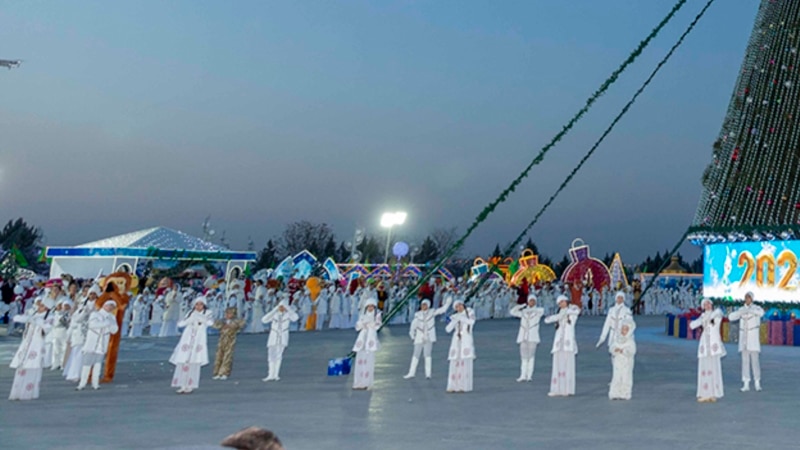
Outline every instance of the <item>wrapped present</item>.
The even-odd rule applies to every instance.
[[[349,356],[344,358],[329,359],[328,370],[328,376],[334,376],[349,375],[351,370],[352,360]]]
[[[793,345],[796,346],[800,346],[800,321],[793,321],[793,326],[794,340]]]
[[[785,345],[794,345],[794,324],[792,320],[787,320],[784,322],[785,328]]]
[[[685,317],[681,317],[679,318],[679,322],[678,337],[681,338],[687,338],[688,323],[688,319]]]
[[[681,318],[677,316],[673,318],[673,328],[672,332],[673,332],[672,336],[677,337],[679,337],[680,324]]]
[[[726,321],[723,321],[721,329],[721,337],[723,342],[730,342],[730,322]]]
[[[674,335],[674,318],[675,316],[671,314],[667,314],[666,319],[666,333],[669,337]]]
[[[768,344],[768,325],[766,322],[762,322],[760,326],[760,336],[759,338],[760,344],[764,345]]]
[[[768,340],[770,345],[785,345],[785,339],[784,333],[785,329],[784,322],[778,315],[778,319],[768,320],[769,325],[768,328],[769,329]]]

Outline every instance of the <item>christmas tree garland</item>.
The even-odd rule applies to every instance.
[[[585,104],[539,152],[536,156],[499,196],[482,210],[467,229],[465,233],[456,241],[418,281],[409,291],[404,298],[393,307],[383,318],[382,326],[386,325],[419,289],[422,285],[428,281],[458,249],[462,247],[467,238],[471,235],[478,226],[483,223],[499,204],[505,202],[508,197],[529,174],[533,167],[541,163],[546,155],[581,119],[589,110],[597,100],[601,96],[617,81],[619,77],[641,54],[644,50],[674,16],[685,4],[687,0],[678,0],[668,13],[648,35],[638,45],[623,62],[601,85],[587,100]]]
[[[672,47],[662,59],[644,82],[609,125],[599,138],[548,200],[536,214],[533,219],[507,248],[505,254],[510,254],[513,250],[525,237],[538,221],[547,209],[571,181],[578,172],[637,100],[637,99],[649,85],[661,69],[668,61],[694,28],[715,0],[709,0]],[[490,277],[483,276],[469,294],[468,299],[475,295]],[[493,264],[489,271],[495,268],[497,264]]]

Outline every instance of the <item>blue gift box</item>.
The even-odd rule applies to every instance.
[[[800,346],[800,324],[799,324],[795,322],[793,325],[794,329],[793,330],[794,340],[793,345],[796,346]]]
[[[679,337],[682,338],[687,338],[688,325],[688,321],[685,317],[681,317],[679,323]]]
[[[667,314],[666,330],[666,334],[669,336],[673,336],[675,335],[674,324],[674,320],[675,316],[672,314]]]
[[[351,371],[352,359],[348,357],[343,358],[338,358],[329,360],[328,367],[328,376],[332,376],[349,375]]]

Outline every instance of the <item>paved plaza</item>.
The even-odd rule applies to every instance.
[[[606,393],[612,370],[606,348],[594,349],[602,327],[602,317],[582,317],[578,323],[577,396],[569,398],[547,397],[553,327],[543,324],[533,383],[516,383],[519,372],[518,348],[515,343],[518,321],[512,319],[477,322],[475,333],[476,352],[474,393],[445,394],[449,338],[439,324],[439,341],[434,348],[433,380],[424,380],[422,366],[416,379],[404,380],[412,350],[407,326],[390,326],[380,333],[383,348],[376,357],[376,384],[371,391],[352,391],[350,377],[327,377],[327,360],[347,354],[356,336],[353,330],[293,333],[285,355],[279,382],[261,382],[266,373],[266,335],[239,335],[232,378],[225,381],[212,381],[210,365],[203,368],[200,389],[189,395],[177,395],[170,385],[173,367],[167,360],[178,338],[123,339],[115,383],[80,392],[53,371],[44,373],[40,399],[28,402],[0,401],[0,448],[129,449],[212,449],[228,434],[252,424],[274,430],[288,449],[512,449],[546,448],[579,449],[679,448],[684,449],[797,449],[800,435],[800,348],[765,346],[762,353],[763,392],[740,393],[740,361],[735,344],[727,344],[728,356],[723,359],[725,397],[715,405],[696,403],[696,342],[665,336],[663,317],[638,317],[635,381],[632,401],[609,401]],[[0,337],[0,388],[6,398],[14,374],[8,365],[19,338]],[[208,338],[212,353],[218,338]]]

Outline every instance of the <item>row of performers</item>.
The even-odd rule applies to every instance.
[[[179,324],[182,335],[169,360],[175,367],[172,384],[180,395],[190,393],[199,387],[200,368],[208,364],[207,327],[219,328],[220,333],[213,373],[213,379],[226,379],[231,371],[237,334],[245,325],[232,307],[226,310],[224,319],[215,321],[204,297],[198,297],[193,303],[193,309]],[[474,312],[461,301],[448,297],[444,305],[434,310],[426,299],[412,321],[409,334],[415,346],[407,379],[415,377],[420,356],[424,357],[425,377],[431,378],[431,349],[436,340],[436,317],[446,313],[452,304],[455,311],[449,318],[446,329],[452,336],[448,355],[449,365],[447,392],[470,392],[473,387],[473,361],[476,357],[473,338]],[[27,324],[22,342],[10,365],[16,370],[10,396],[11,400],[38,399],[43,364],[44,336],[53,323],[49,313],[54,305],[51,299],[42,299],[33,315],[16,315],[13,320]],[[607,341],[613,370],[609,391],[609,399],[631,399],[633,372],[636,347],[634,332],[636,326],[630,310],[624,303],[625,294],[616,294],[615,305],[609,309],[597,347]],[[723,315],[709,300],[703,300],[703,315],[689,324],[694,329],[703,327],[698,349],[698,376],[697,397],[699,402],[712,402],[724,395],[720,359],[726,353],[719,334]],[[575,356],[577,352],[575,328],[580,312],[578,307],[570,305],[566,296],[559,296],[559,312],[544,318],[544,323],[555,324],[555,336],[551,352],[553,360],[549,396],[570,396],[575,394]],[[89,316],[87,335],[81,350],[82,361],[77,390],[85,389],[91,375],[93,389],[98,389],[101,369],[110,336],[118,331],[114,301],[107,301]],[[358,335],[353,348],[355,359],[353,390],[367,390],[373,385],[375,354],[381,349],[377,333],[383,321],[375,298],[369,298],[356,324]],[[739,348],[742,355],[742,391],[749,390],[751,367],[754,375],[756,390],[761,390],[760,381],[758,326],[764,310],[753,303],[753,295],[748,293],[743,307],[728,316],[731,321],[741,320]],[[532,381],[536,349],[540,341],[539,328],[544,310],[536,304],[536,295],[530,295],[527,304],[514,306],[508,313],[521,320],[518,335],[521,365],[518,382]],[[268,375],[262,381],[278,381],[283,353],[289,344],[289,325],[299,318],[285,295],[278,306],[261,318],[262,323],[271,324],[268,340]]]

